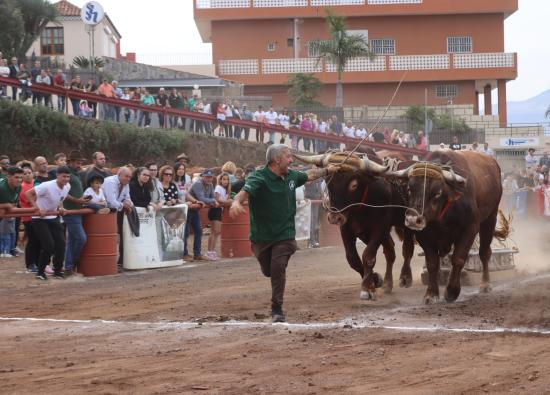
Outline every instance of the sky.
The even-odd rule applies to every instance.
[[[156,64],[171,63],[174,59],[183,61],[179,63],[204,63],[210,61],[211,44],[203,44],[193,19],[193,0],[156,0],[153,7],[151,0],[96,0],[100,3],[122,35],[121,46],[122,53],[137,52],[138,60]],[[550,37],[550,0],[519,0],[519,10],[505,20],[505,51],[518,53],[518,78],[508,83],[508,101],[521,101],[537,95],[550,88],[550,47],[547,42]],[[80,7],[88,0],[68,0]]]

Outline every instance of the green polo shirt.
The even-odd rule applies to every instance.
[[[69,181],[70,187],[69,195],[76,198],[81,198],[83,195],[83,189],[81,181],[76,170],[69,167],[70,173],[70,183]],[[72,210],[81,209],[82,205],[70,202],[68,200],[64,200],[63,204],[64,208]]]
[[[13,189],[8,184],[7,178],[3,178],[5,179],[0,179],[0,203],[6,203],[17,204],[21,188],[22,187],[17,187]]]
[[[243,188],[249,195],[250,219],[250,240],[255,243],[270,242],[295,239],[296,189],[307,182],[308,178],[307,173],[291,170],[283,177],[276,176],[267,166],[252,173],[246,178],[246,182]]]

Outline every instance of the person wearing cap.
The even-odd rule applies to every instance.
[[[190,159],[185,153],[181,153],[181,154],[177,156],[175,162],[178,163],[182,163],[186,165],[187,167],[190,163]]]
[[[65,258],[65,274],[69,275],[73,274],[79,263],[81,252],[87,241],[87,236],[84,229],[81,214],[73,214],[71,215],[66,215],[63,219],[66,225],[67,232]],[[79,210],[91,200],[90,196],[84,196],[84,190],[79,175],[85,158],[81,155],[80,151],[74,150],[69,153],[68,160],[68,167],[70,174],[69,184],[70,188],[69,192],[63,203],[63,207],[67,210]]]
[[[184,260],[197,260],[195,261],[209,260],[209,257],[204,257],[201,253],[202,231],[202,227],[199,213],[199,209],[190,207],[187,216],[187,221],[184,234]],[[207,205],[211,207],[220,207],[214,195],[213,177],[214,177],[212,170],[206,169],[201,174],[201,178],[192,185],[189,191],[189,195],[204,205]],[[191,228],[193,228],[194,234],[193,253],[193,257],[190,256],[188,252],[187,242]]]
[[[235,197],[230,209],[230,216],[235,217],[246,212],[244,205],[248,200],[250,211],[250,239],[252,243],[252,251],[258,260],[263,274],[271,279],[272,296],[271,301],[271,314],[274,322],[282,322],[286,320],[282,309],[286,278],[286,268],[289,260],[298,247],[295,240],[296,189],[306,183],[334,173],[338,170],[338,166],[330,165],[326,168],[308,170],[304,172],[288,169],[293,162],[293,158],[289,147],[283,144],[273,144],[266,150],[266,165],[262,168],[255,171],[246,178],[245,186]]]
[[[43,281],[47,280],[45,273],[45,269],[53,255],[54,273],[54,277],[64,279],[63,264],[65,252],[65,239],[64,230],[59,219],[59,215],[64,215],[63,201],[67,196],[71,187],[69,183],[71,176],[71,172],[68,167],[62,166],[57,169],[57,176],[55,180],[47,181],[29,190],[25,194],[28,202],[38,211],[38,215],[32,217],[31,225],[38,240],[38,246],[37,251],[39,251],[36,278]]]

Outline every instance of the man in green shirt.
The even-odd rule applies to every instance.
[[[81,252],[87,241],[87,236],[83,228],[82,215],[78,214],[66,215],[63,219],[67,228],[67,234],[65,258],[65,275],[71,275],[78,265]],[[70,190],[63,203],[63,207],[68,210],[77,210],[82,208],[82,205],[90,201],[91,197],[83,197],[83,186],[79,174],[82,168],[82,165],[85,160],[79,151],[71,151],[68,158],[68,166],[70,173]]]
[[[16,206],[18,202],[21,189],[21,185],[23,177],[23,169],[16,167],[7,167],[7,177],[0,180],[0,212],[8,211]],[[0,219],[0,257],[8,257],[17,256],[15,250],[16,244],[15,219],[11,218],[6,218],[4,219]]]
[[[336,172],[339,167],[335,165],[330,165],[326,168],[320,169],[312,169],[305,172],[290,170],[289,165],[293,164],[293,158],[288,146],[281,144],[274,144],[267,149],[266,156],[267,165],[249,175],[243,188],[236,196],[230,210],[230,214],[234,217],[245,212],[244,204],[248,199],[250,211],[250,239],[252,243],[252,249],[261,266],[262,273],[267,277],[271,277],[272,295],[272,316],[273,322],[284,322],[285,318],[282,308],[286,277],[286,269],[289,259],[297,249],[295,237],[296,189],[305,183]]]

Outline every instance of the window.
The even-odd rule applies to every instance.
[[[469,53],[473,52],[472,47],[472,36],[464,36],[460,37],[447,37],[447,48],[448,46],[447,53]]]
[[[320,54],[319,50],[312,45],[313,42],[317,42],[321,40],[312,40],[307,43],[308,57],[319,57],[320,55]]]
[[[458,96],[458,86],[453,84],[448,84],[450,85],[436,85],[435,89],[437,98],[453,98]]]
[[[45,28],[41,34],[41,51],[42,55],[64,55],[64,33],[62,27],[57,27],[53,28]]]
[[[370,48],[372,52],[378,55],[384,55],[388,54],[390,55],[395,54],[395,39],[372,39],[370,42]]]
[[[288,38],[287,41],[287,47],[294,47],[294,38]]]
[[[267,46],[267,51],[270,52],[274,52],[276,48],[276,44],[274,43],[268,43]]]

